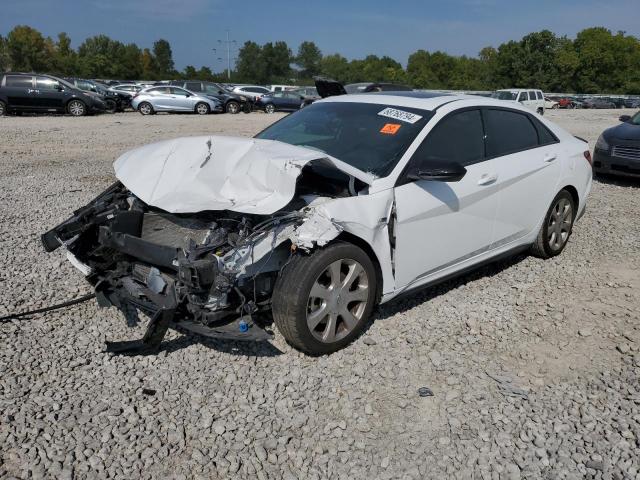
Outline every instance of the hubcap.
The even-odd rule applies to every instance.
[[[310,331],[315,338],[324,343],[332,343],[340,340],[349,334],[361,322],[369,296],[369,284],[367,275],[362,265],[352,259],[343,259],[331,263],[320,275],[314,283],[310,292],[307,307],[307,324]]]
[[[206,114],[208,110],[206,105],[202,104],[199,104],[197,108],[198,113],[201,114]]]
[[[144,104],[140,106],[140,109],[143,114],[149,114],[151,111],[151,109],[149,105],[148,104]]]
[[[69,109],[70,113],[75,116],[79,116],[83,114],[84,110],[83,106],[80,102],[74,101],[70,104]]]
[[[233,114],[234,114],[238,113],[239,109],[239,108],[238,104],[231,102],[233,103],[229,103],[227,107],[227,112]]]
[[[573,219],[573,215],[571,202],[565,198],[561,198],[553,207],[549,220],[547,231],[548,243],[551,249],[556,251],[562,248],[567,241],[571,230]]]
[[[268,105],[266,108],[266,112],[268,113],[272,113],[276,110],[275,109],[273,105]]]

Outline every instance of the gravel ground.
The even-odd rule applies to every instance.
[[[523,255],[380,307],[366,333],[351,346],[329,357],[309,358],[290,348],[278,334],[273,343],[256,344],[213,341],[171,332],[159,356],[121,357],[104,354],[104,341],[137,338],[144,326],[128,329],[116,309],[98,310],[94,302],[27,319],[0,324],[0,478],[98,478],[421,479],[425,478],[538,479],[640,479],[640,198],[638,181],[602,179],[595,182],[587,211],[561,257],[545,261]],[[38,234],[59,222],[113,181],[111,161],[132,147],[168,137],[214,133],[253,135],[281,115],[152,116],[129,113],[77,119],[57,116],[0,118],[0,261],[0,314],[49,305],[87,293],[88,287],[60,253],[44,254]],[[548,116],[593,145],[599,132],[616,122],[620,111],[552,111]],[[419,397],[418,388],[429,387],[434,396]]]

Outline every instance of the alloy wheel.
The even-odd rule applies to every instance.
[[[85,111],[85,108],[83,103],[79,101],[75,100],[74,100],[69,103],[69,104],[68,108],[69,112],[72,116],[80,116],[84,115]]]
[[[566,198],[560,198],[552,209],[547,228],[547,239],[549,246],[553,251],[557,251],[563,248],[571,232],[573,221],[573,208],[571,202]]]
[[[270,104],[269,104],[265,106],[265,112],[269,114],[271,114],[275,112],[275,108],[274,105]]]
[[[152,108],[150,104],[145,102],[146,103],[142,103],[139,107],[140,112],[144,115],[148,115],[152,113]]]
[[[362,265],[353,259],[341,259],[330,264],[319,276],[315,281],[310,291],[307,306],[307,323],[309,330],[316,339],[324,343],[331,343],[341,340],[357,327],[363,317],[370,294],[368,276]]]
[[[196,109],[197,113],[203,115],[209,113],[209,109],[207,105],[203,103],[199,103],[196,107]]]
[[[227,104],[226,111],[227,113],[231,114],[235,114],[239,113],[240,109],[239,104],[235,102],[230,102]]]
[[[0,116],[6,115],[5,114],[5,106],[3,102],[0,102]]]

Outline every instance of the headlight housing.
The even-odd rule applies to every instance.
[[[608,151],[610,147],[605,138],[603,134],[601,134],[598,139],[595,146],[595,149],[604,151]]]

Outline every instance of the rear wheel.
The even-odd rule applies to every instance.
[[[86,106],[82,101],[73,99],[69,102],[67,106],[67,110],[69,114],[76,117],[80,116],[84,116],[86,113]]]
[[[5,103],[1,101],[0,102],[0,116],[3,116],[7,114],[7,108]]]
[[[150,115],[155,113],[152,105],[148,102],[142,102],[138,107],[139,112],[143,115]]]
[[[531,248],[532,254],[541,258],[548,258],[559,255],[564,249],[572,232],[572,229],[576,214],[577,207],[571,194],[566,190],[561,190],[554,199],[546,215],[541,229],[535,242]]]
[[[240,111],[240,105],[238,102],[234,101],[229,101],[226,105],[225,109],[226,113],[233,114],[238,114]]]
[[[201,102],[195,105],[195,112],[201,115],[205,115],[210,113],[210,109],[209,105],[203,102]]]
[[[544,109],[542,108],[538,108],[537,111],[538,114],[543,115],[544,115]]]
[[[339,242],[315,251],[310,256],[296,255],[283,270],[275,286],[272,300],[274,321],[279,330],[290,344],[300,350],[313,355],[329,354],[349,344],[364,328],[374,306],[376,298],[376,275],[374,265],[366,253],[355,245],[343,242]]]
[[[264,107],[265,113],[270,114],[274,113],[275,111],[275,106],[272,104],[268,104]]]
[[[559,104],[554,104],[552,107],[552,109],[559,109]]]

